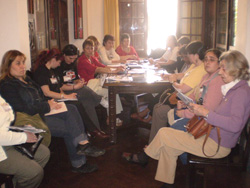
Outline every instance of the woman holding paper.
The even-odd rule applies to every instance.
[[[26,75],[25,55],[19,51],[15,50],[11,50],[6,52],[2,60],[1,70],[0,93],[11,106],[17,114],[21,114],[29,118],[33,118],[34,115],[45,120],[45,122],[48,126],[52,136],[61,137],[64,139],[72,166],[72,171],[80,173],[89,173],[97,170],[97,165],[86,163],[86,159],[85,155],[97,157],[104,154],[106,150],[99,149],[91,145],[88,140],[82,120],[77,109],[74,105],[66,104],[66,111],[48,116],[43,116],[53,110],[59,110],[63,107],[61,104],[56,102],[52,99],[50,100],[46,100],[39,86]],[[35,122],[32,126],[36,127]]]
[[[37,138],[36,138],[35,134],[27,132],[15,132],[9,131],[8,127],[9,127],[14,119],[14,115],[11,107],[0,95],[0,115],[1,113],[0,120],[0,173],[14,175],[14,179],[16,183],[15,187],[18,188],[24,187],[27,188],[35,188],[39,186],[43,178],[44,171],[42,170],[47,163],[49,159],[50,153],[48,148],[42,144],[38,148],[34,156],[34,161],[17,151],[13,146],[25,143],[31,143],[36,142]]]

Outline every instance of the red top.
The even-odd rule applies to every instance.
[[[96,57],[92,56],[91,56],[89,60],[84,53],[79,59],[78,62],[77,67],[78,73],[82,79],[83,78],[87,83],[90,79],[94,79],[95,71],[97,67],[105,67],[105,65],[101,64],[97,59]]]
[[[120,44],[116,49],[116,53],[120,56],[133,55],[137,56],[137,59],[139,59],[139,57],[135,49],[133,48],[135,47],[130,46],[130,51],[128,53],[122,50],[122,48]]]
[[[94,53],[94,57],[98,58],[96,59],[99,60],[100,60],[100,57],[97,51],[95,52]]]

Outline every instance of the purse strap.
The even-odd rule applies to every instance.
[[[217,131],[218,140],[218,144],[216,152],[214,155],[209,156],[205,153],[204,148],[208,138],[213,127],[212,125],[209,125],[209,128],[203,143],[202,150],[202,151],[205,156],[211,158],[209,157],[213,157],[218,153],[220,146],[221,139],[220,132],[220,128],[216,127]]]

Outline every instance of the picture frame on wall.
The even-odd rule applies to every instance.
[[[83,24],[82,7],[82,0],[73,0],[73,5],[74,5],[73,7],[74,11],[73,9],[74,17],[74,38],[77,39],[83,39]]]

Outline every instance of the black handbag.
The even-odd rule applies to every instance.
[[[43,136],[42,136],[38,134],[37,137],[37,142],[33,143],[26,143],[18,145],[15,145],[14,148],[18,151],[25,155],[31,159],[34,159],[34,156],[37,150],[43,139]]]

